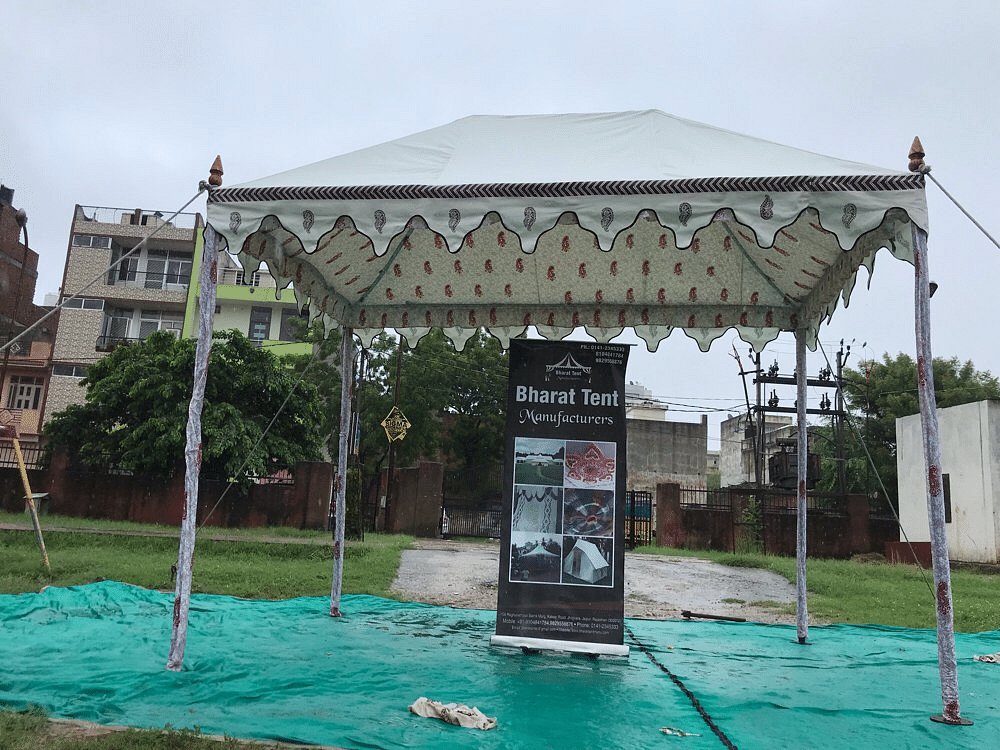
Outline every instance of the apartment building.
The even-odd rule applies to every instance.
[[[12,205],[14,190],[0,185],[0,344],[6,344],[15,338],[21,337],[0,354],[0,423],[14,425],[27,455],[32,456],[30,449],[39,442],[41,420],[48,388],[48,375],[58,315],[51,316],[33,328],[51,309],[34,305],[39,255],[21,241],[27,235],[22,230],[22,217]],[[0,463],[6,464],[5,446],[0,446]]]
[[[180,214],[166,224],[166,212],[76,205],[72,222],[60,299],[64,305],[55,339],[45,418],[83,400],[84,390],[79,386],[88,366],[119,346],[141,340],[158,330],[169,330],[177,336],[193,337],[197,334],[198,276],[203,243],[203,218],[197,213]],[[282,291],[281,299],[276,299],[276,283],[265,267],[247,274],[229,254],[220,253],[214,327],[218,330],[236,328],[260,345],[272,347],[276,354],[310,353],[310,345],[294,341],[292,321],[301,314],[291,288]],[[146,237],[149,241],[137,252],[130,252]]]
[[[143,339],[156,330],[169,330],[179,337],[182,331],[196,243],[204,224],[200,214],[180,214],[167,223],[164,212],[76,205],[72,221],[60,300],[63,305],[55,341],[48,398],[45,408],[46,418],[74,403],[82,402],[84,394],[80,384],[88,366],[120,345]],[[131,252],[145,237],[150,239],[138,252]]]
[[[293,321],[303,316],[291,287],[281,290],[278,300],[275,280],[264,264],[257,270],[245,271],[234,258],[226,253],[219,253],[214,326],[216,330],[236,329],[260,346],[269,347],[277,356],[311,353],[311,345],[296,341]],[[198,275],[200,271],[201,248],[203,239],[199,237],[192,273],[193,279],[189,289],[187,309],[182,336],[196,337],[199,302]]]

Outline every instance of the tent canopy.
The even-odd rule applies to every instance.
[[[329,324],[354,328],[365,338],[384,328],[395,328],[413,345],[429,327],[442,327],[459,348],[476,329],[485,327],[504,343],[531,325],[547,338],[562,338],[581,326],[597,341],[608,341],[630,327],[652,349],[678,327],[706,348],[730,327],[758,350],[784,330],[804,332],[813,346],[820,326],[842,301],[846,306],[860,266],[871,269],[876,251],[885,246],[898,258],[912,261],[911,223],[928,228],[923,176],[830,158],[651,111],[623,113],[468,117],[438,128],[209,194],[208,221],[249,270],[265,261],[282,288],[293,282],[296,295]]]

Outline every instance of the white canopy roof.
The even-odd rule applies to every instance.
[[[651,111],[624,113],[470,117],[420,133],[210,194],[207,220],[247,267],[265,261],[282,286],[294,281],[295,291],[331,324],[363,329],[397,328],[412,344],[430,327],[442,327],[459,347],[480,326],[504,341],[533,324],[545,337],[560,338],[579,326],[603,342],[632,327],[652,349],[676,327],[684,330],[704,347],[730,327],[758,349],[784,330],[806,329],[810,342],[840,301],[847,303],[860,265],[870,266],[882,246],[901,259],[912,260],[910,222],[928,228],[922,176],[830,158]]]

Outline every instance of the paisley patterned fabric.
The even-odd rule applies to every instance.
[[[841,304],[848,304],[860,267],[871,270],[876,252],[884,246],[896,257],[912,262],[910,221],[927,228],[924,177],[826,157],[676,118],[658,111],[605,114],[467,118],[442,127],[210,194],[207,219],[249,271],[265,262],[282,287],[292,283],[298,301],[331,326],[409,331],[408,344],[430,327],[441,327],[460,349],[475,329],[486,328],[504,343],[530,325],[554,340],[582,327],[596,340],[608,341],[629,327],[653,349],[675,329],[681,329],[704,349],[730,328],[758,349],[786,330],[804,330],[813,343],[821,323]]]

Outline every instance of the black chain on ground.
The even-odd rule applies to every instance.
[[[630,628],[626,624],[625,629],[631,639],[653,664],[663,671],[686,696],[711,730],[728,750],[739,750],[736,746],[716,724],[712,718],[702,706],[694,694],[685,686],[683,682],[664,665],[655,658],[649,648],[638,639]]]

